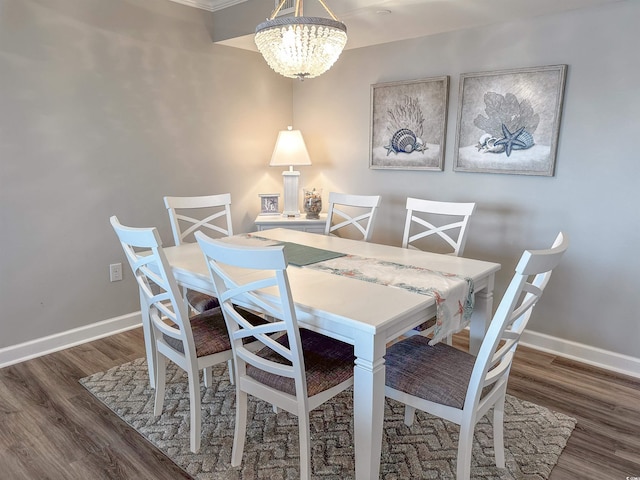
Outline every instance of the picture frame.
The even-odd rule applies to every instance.
[[[272,193],[266,194],[259,194],[260,200],[261,210],[260,215],[279,215],[279,198],[280,194]]]
[[[478,73],[467,73],[460,76],[456,143],[454,151],[454,171],[549,176],[554,175],[566,77],[567,65],[554,65]]]
[[[393,170],[421,170],[442,171],[444,163],[445,143],[449,92],[449,76],[441,76],[414,80],[382,83],[371,85],[371,93],[370,159],[369,163],[370,169]]]

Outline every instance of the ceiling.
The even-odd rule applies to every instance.
[[[614,3],[623,0],[326,0],[326,4],[347,27],[348,39],[346,49],[350,49],[469,28],[518,20],[604,4]],[[222,17],[219,29],[221,33],[217,39],[214,31],[214,42],[250,50],[256,50],[253,38],[255,26],[269,16],[274,6],[274,0],[172,0],[215,12],[213,18]],[[304,4],[304,15],[309,16],[327,16],[318,0],[307,0]]]

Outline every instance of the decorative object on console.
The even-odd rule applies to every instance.
[[[370,151],[370,169],[430,170],[442,171],[444,160],[449,80],[448,76],[417,80],[376,84],[371,86],[371,128]]]
[[[270,166],[289,166],[289,171],[283,171],[284,193],[284,199],[283,216],[300,216],[298,197],[299,196],[298,185],[300,172],[292,170],[294,165],[311,165],[311,161],[300,130],[293,130],[290,125],[287,130],[280,131],[276,143],[270,162]]]
[[[261,214],[266,215],[279,215],[279,194],[269,193],[271,194],[258,194],[261,199]]]
[[[335,17],[323,0],[318,0],[322,6],[332,18],[312,17],[305,17],[303,11],[303,0],[295,0],[295,13],[293,17],[276,17],[287,0],[281,0],[279,4],[268,19],[256,27],[255,40],[258,49],[272,69],[285,77],[305,79],[317,77],[331,68],[340,55],[347,41],[346,26]]]
[[[462,74],[460,78],[459,103],[456,142],[454,153],[454,171],[553,176],[557,147],[567,65],[556,65],[489,72]]]
[[[304,189],[303,207],[306,214],[306,218],[311,219],[319,219],[319,215],[322,209],[322,201],[321,197],[322,193],[322,189],[317,190],[314,188],[310,189]]]

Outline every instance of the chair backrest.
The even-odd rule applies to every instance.
[[[236,379],[240,385],[246,375],[247,364],[268,373],[294,380],[296,395],[299,401],[306,402],[307,388],[304,363],[299,330],[287,273],[287,262],[284,256],[284,246],[255,247],[234,245],[210,238],[198,231],[195,235],[205,256],[209,270],[231,339],[233,353],[236,364]],[[255,348],[250,350],[246,348],[244,339],[255,339],[274,352],[284,363],[273,361],[254,354]],[[266,324],[255,326],[248,322],[239,311],[239,307],[261,313],[274,320]],[[288,347],[273,339],[280,334],[286,334],[288,338]]]
[[[356,195],[330,192],[329,197],[329,205],[327,219],[325,229],[325,235],[333,234],[337,231],[343,229],[354,229],[362,235],[364,241],[369,241],[371,237],[374,223],[379,205],[382,197],[378,195]]]
[[[490,408],[496,395],[501,394],[501,389],[506,387],[512,361],[521,336],[529,320],[534,306],[541,296],[550,278],[552,271],[558,264],[570,244],[566,235],[560,232],[550,249],[540,250],[526,250],[521,257],[515,269],[515,273],[498,307],[483,341],[475,363],[465,401],[465,411],[468,406],[477,411],[478,416],[484,415],[485,409]],[[490,387],[488,393],[485,387]]]
[[[156,228],[138,228],[123,226],[118,220],[116,216],[111,216],[110,222],[118,237],[139,287],[141,294],[144,298],[149,309],[149,317],[154,333],[155,341],[163,343],[178,356],[184,357],[189,361],[197,362],[193,337],[188,317],[186,306],[182,300],[179,289],[165,255],[160,237]],[[184,353],[177,351],[165,343],[162,333],[181,342],[183,346]],[[197,363],[194,363],[192,371],[198,371]]]
[[[233,236],[231,216],[231,197],[229,193],[215,195],[187,197],[180,197],[164,196],[164,202],[169,214],[175,245],[185,244],[185,239],[197,231],[205,231],[209,234],[215,233],[224,236]]]
[[[474,212],[476,203],[443,202],[419,199],[408,197],[406,204],[407,211],[402,243],[402,248],[416,248],[415,241],[434,235],[446,242],[447,246],[453,248],[452,254],[460,257],[463,253],[467,236],[467,229],[469,218]],[[442,224],[442,220],[449,223]],[[411,234],[412,230],[417,233]]]

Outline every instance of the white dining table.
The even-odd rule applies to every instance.
[[[413,292],[405,289],[359,280],[314,269],[289,265],[287,270],[299,324],[304,327],[352,344],[356,358],[354,368],[354,432],[355,472],[357,480],[379,479],[385,399],[385,353],[387,343],[436,314],[435,297]],[[470,352],[477,353],[492,315],[494,276],[501,266],[496,263],[426,252],[299,231],[278,228],[251,234],[266,239],[299,244],[340,253],[443,272],[474,280],[475,303],[470,324]],[[178,283],[184,287],[215,295],[203,255],[196,243],[164,248],[165,253]],[[226,240],[234,243],[234,236]]]

